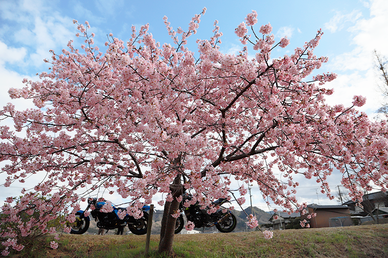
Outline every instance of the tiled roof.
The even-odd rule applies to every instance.
[[[348,209],[348,206],[344,205],[324,205],[310,204],[312,205],[308,205],[307,207],[315,209]]]

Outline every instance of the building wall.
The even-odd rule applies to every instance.
[[[316,216],[310,220],[310,226],[313,228],[329,227],[330,226],[329,221],[330,218],[346,216],[350,217],[350,213],[349,209],[316,209],[315,212],[312,208],[308,208],[310,214],[316,212]]]

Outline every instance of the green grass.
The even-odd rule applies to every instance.
[[[388,257],[388,224],[337,228],[328,228],[274,231],[274,239],[266,240],[261,232],[255,232],[220,234],[176,235],[174,239],[174,257],[192,258],[197,257],[221,258],[242,257]],[[59,243],[59,247],[56,251],[49,248],[48,243],[52,240],[52,236],[31,246],[33,250],[24,250],[18,254],[14,254],[14,257],[116,257],[144,257],[146,236],[127,235],[123,236],[109,235],[102,236],[92,235],[62,235]],[[151,237],[149,257],[168,257],[157,253],[159,238],[158,234]]]

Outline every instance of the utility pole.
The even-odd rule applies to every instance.
[[[254,216],[253,212],[252,201],[251,187],[252,186],[248,184],[248,188],[250,197],[250,201],[251,211]]]
[[[337,185],[339,197],[340,198],[341,206],[343,203],[342,194],[340,190],[340,186],[338,185]]]
[[[319,205],[319,198],[318,193],[318,189],[316,189],[317,201]]]

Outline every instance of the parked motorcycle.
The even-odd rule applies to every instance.
[[[138,235],[142,235],[147,233],[148,213],[150,209],[150,206],[143,206],[143,215],[140,219],[136,219],[133,217],[126,214],[122,220],[119,218],[118,213],[120,211],[126,212],[126,208],[118,208],[112,205],[114,211],[107,213],[100,211],[101,209],[106,203],[105,201],[97,201],[97,198],[88,198],[88,205],[84,212],[82,209],[75,214],[76,220],[71,226],[71,234],[81,234],[85,233],[88,229],[90,225],[90,217],[84,214],[93,204],[94,208],[90,213],[97,223],[97,227],[101,229],[116,229],[114,228],[123,229],[127,224],[131,233]]]
[[[224,204],[230,202],[224,198],[219,199],[212,203],[214,205],[218,208],[215,213],[209,214],[207,212],[209,208],[202,210],[199,205],[197,201],[197,203],[186,208],[182,205],[186,199],[191,199],[191,195],[185,194],[182,201],[180,205],[180,209],[185,215],[188,221],[194,222],[195,228],[211,227],[215,226],[221,232],[225,233],[232,232],[235,228],[237,224],[236,217],[232,214],[230,210],[222,206]],[[184,221],[182,213],[177,219],[175,230],[175,234],[177,234],[183,229],[184,225]]]

